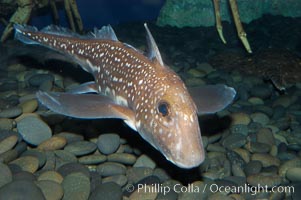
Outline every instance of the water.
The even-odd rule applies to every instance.
[[[21,140],[18,130],[19,117],[22,113],[16,114],[17,107],[24,106],[24,102],[31,101],[31,112],[38,116],[51,128],[52,134],[66,137],[62,132],[70,132],[74,141],[88,141],[97,144],[98,136],[107,133],[116,133],[122,138],[119,142],[119,153],[124,153],[122,159],[115,161],[118,166],[111,166],[112,175],[104,177],[100,168],[116,154],[105,155],[106,161],[99,161],[97,156],[102,152],[98,149],[93,149],[87,155],[75,156],[63,150],[67,145],[69,150],[72,139],[67,138],[68,143],[60,147],[60,154],[53,149],[49,153],[42,152],[42,157],[47,155],[48,164],[42,164],[30,172],[39,177],[43,170],[58,171],[63,174],[61,167],[73,160],[81,163],[85,159],[89,160],[90,164],[83,163],[64,173],[85,172],[89,168],[91,189],[83,192],[96,196],[106,184],[100,182],[99,175],[104,180],[113,180],[116,194],[134,197],[133,191],[126,191],[133,182],[133,187],[151,185],[165,189],[179,183],[185,185],[182,192],[169,193],[170,199],[183,198],[218,198],[219,192],[188,191],[188,186],[195,185],[194,189],[206,186],[228,186],[235,187],[243,185],[250,189],[258,184],[271,186],[294,186],[296,192],[300,188],[301,150],[300,104],[301,100],[300,84],[301,70],[301,19],[267,15],[244,26],[254,54],[248,54],[238,39],[234,25],[224,21],[223,25],[227,46],[221,42],[214,27],[177,28],[173,27],[157,27],[154,22],[164,1],[158,1],[154,4],[137,1],[124,1],[100,2],[97,6],[94,1],[78,1],[79,10],[81,14],[85,31],[111,23],[119,40],[144,50],[146,46],[143,22],[147,22],[161,52],[164,62],[179,74],[189,88],[205,84],[224,84],[236,88],[237,96],[232,105],[215,115],[199,117],[206,153],[206,161],[199,167],[189,170],[180,169],[169,162],[160,154],[120,120],[79,120],[50,114],[42,105],[34,105],[35,92],[41,90],[62,92],[72,85],[92,80],[91,76],[72,63],[49,50],[39,47],[29,47],[11,40],[1,44],[0,55],[0,112],[3,116],[0,120],[0,153],[0,157],[12,173],[5,171],[6,184],[14,183],[8,178],[24,172],[8,163],[17,159],[4,152],[20,151],[28,153],[29,149],[38,149],[28,141],[11,143],[16,137]],[[42,27],[52,23],[48,10],[33,14],[30,24]],[[258,198],[266,198],[277,194],[279,199],[298,199],[297,193],[281,192],[256,194]],[[136,162],[131,163],[132,155],[138,160],[146,155],[149,159],[143,164],[144,168],[138,170],[135,166]],[[41,74],[49,74],[49,81],[42,78],[37,86],[31,82]],[[61,26],[68,26],[62,6],[60,7]],[[13,191],[4,185],[0,186],[0,196]],[[148,190],[153,195],[152,200],[163,195],[153,190]],[[66,191],[71,187],[66,184],[58,185]],[[139,190],[142,200],[145,196],[146,190]],[[241,195],[252,200],[251,192]],[[57,166],[51,165],[52,159],[56,160]],[[3,115],[10,110],[11,116]],[[127,164],[121,160],[128,157]],[[0,165],[0,169],[7,169]],[[200,98],[205,98],[201,93]],[[20,152],[17,157],[22,157]],[[283,86],[286,90],[280,90]],[[52,157],[48,154],[57,155]]]

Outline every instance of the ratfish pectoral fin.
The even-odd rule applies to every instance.
[[[199,116],[200,115],[205,114],[210,114],[215,113],[222,110],[230,104],[233,100],[235,98],[236,92],[234,88],[223,85],[221,84],[217,84],[219,85],[209,85],[189,88],[190,95],[191,95],[197,107]]]
[[[109,98],[105,96],[97,94],[71,94],[67,93],[45,92],[38,91],[37,96],[38,100],[44,105],[51,110],[60,114],[72,117],[79,118],[91,119],[102,118],[117,118],[125,120],[127,122],[132,122],[134,125],[134,112],[126,107],[116,104]]]
[[[97,88],[97,87],[94,81],[90,81],[92,82],[87,82],[80,85],[76,86],[73,88],[67,91],[68,93],[75,94],[93,93],[98,93]]]

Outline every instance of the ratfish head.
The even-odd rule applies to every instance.
[[[143,105],[135,112],[143,114],[137,120],[140,127],[138,131],[142,136],[165,156],[167,160],[182,168],[192,168],[201,164],[205,157],[203,145],[201,137],[197,114],[197,109],[195,104],[189,94],[182,80],[173,72],[167,68],[163,69],[161,68],[158,81],[154,81],[155,84],[153,90],[145,96]],[[146,104],[146,98],[148,99]]]

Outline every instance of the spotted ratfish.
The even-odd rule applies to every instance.
[[[78,35],[66,29],[54,26],[49,26],[39,31],[35,27],[19,25],[15,25],[15,38],[27,44],[35,44],[45,46],[63,54],[79,64],[86,71],[94,76],[95,81],[85,83],[66,93],[38,91],[37,97],[40,102],[54,112],[68,116],[87,119],[102,118],[116,118],[123,119],[131,128],[135,130],[148,142],[165,156],[167,160],[182,168],[190,168],[195,167],[202,163],[205,157],[198,120],[198,114],[214,113],[223,109],[231,103],[236,93],[233,88],[222,85],[213,85],[192,88],[188,90],[179,76],[163,63],[159,50],[146,24],[145,25],[148,47],[148,51],[145,53],[125,43],[119,41],[110,25],[84,36]]]

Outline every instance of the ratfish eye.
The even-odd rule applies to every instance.
[[[170,110],[169,105],[168,103],[164,101],[160,101],[158,104],[158,107],[157,108],[159,113],[164,117],[168,115],[169,115],[169,108]]]

